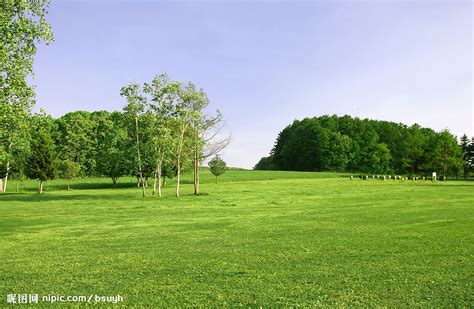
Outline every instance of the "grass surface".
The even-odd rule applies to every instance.
[[[71,191],[64,191],[65,183],[61,181],[47,182],[45,195],[34,194],[36,183],[29,181],[24,183],[24,194],[9,193],[0,195],[0,307],[6,305],[6,294],[32,293],[41,295],[123,295],[125,305],[295,305],[306,306],[315,305],[474,306],[474,236],[474,182],[465,182],[363,181],[358,179],[352,181],[338,174],[247,171],[228,171],[216,185],[211,174],[203,173],[202,196],[191,196],[192,184],[182,186],[183,196],[178,200],[174,198],[172,184],[164,189],[164,196],[160,201],[150,195],[143,199],[132,180],[124,178],[117,189],[111,189],[109,179],[78,180]],[[12,182],[10,188],[14,190],[16,183]]]

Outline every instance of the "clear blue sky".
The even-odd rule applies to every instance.
[[[120,110],[125,103],[119,94],[120,87],[132,81],[141,83],[151,80],[156,73],[167,72],[173,79],[192,82],[205,89],[211,100],[212,107],[221,109],[225,117],[234,141],[223,154],[229,165],[250,168],[271,150],[278,132],[295,119],[329,114],[350,115],[412,124],[417,123],[439,130],[449,128],[453,133],[474,135],[473,86],[473,6],[471,1],[382,1],[181,1],[177,2],[147,1],[53,1],[48,16],[56,38],[53,45],[39,47],[36,63],[37,106],[56,116],[75,110]]]

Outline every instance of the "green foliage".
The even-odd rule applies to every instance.
[[[443,171],[445,177],[449,176],[448,175],[448,171],[454,172],[458,172],[462,165],[462,154],[461,149],[457,143],[456,139],[448,130],[444,130],[437,136],[432,159],[433,167]]]
[[[42,129],[38,129],[33,136],[31,147],[31,152],[28,164],[27,174],[30,178],[34,179],[38,179],[44,181],[54,178],[55,172],[55,151],[53,141],[50,134],[48,130]]]
[[[211,173],[216,177],[216,181],[217,181],[217,177],[223,174],[226,170],[226,162],[219,157],[219,155],[216,155],[208,164],[210,168]]]
[[[7,174],[13,165],[18,170],[23,170],[24,160],[28,153],[29,129],[29,119],[34,100],[34,88],[27,83],[33,74],[33,63],[37,44],[44,42],[48,43],[52,41],[51,29],[44,19],[49,1],[33,0],[2,0],[0,4],[0,136],[1,152],[0,163],[3,176]],[[18,155],[22,157],[17,160]]]
[[[327,132],[328,140],[326,146],[323,150],[322,159],[322,170],[328,170],[341,171],[345,171],[352,158],[351,150],[353,146],[352,144],[352,140],[349,136],[341,134],[340,132]]]
[[[464,177],[464,178],[468,177],[472,168],[472,165],[474,165],[474,144],[471,144],[471,142],[466,134],[465,134],[461,137],[460,142],[461,151],[462,159],[462,166]]]
[[[123,115],[118,112],[104,114],[98,126],[98,142],[96,163],[98,173],[110,177],[114,185],[120,177],[130,174],[132,169],[131,157],[134,155],[130,153],[127,128],[126,130],[123,120]]]
[[[56,142],[58,146],[58,152],[62,160],[68,160],[77,163],[81,168],[82,172],[82,176],[90,175],[94,175],[96,170],[96,162],[97,138],[96,129],[98,124],[93,117],[95,115],[92,113],[81,111],[76,111],[68,113],[56,120],[57,129],[55,133]]]
[[[79,175],[80,169],[80,165],[76,162],[66,159],[67,160],[62,160],[59,165],[60,177],[69,180],[71,180],[75,178]]]
[[[370,167],[370,171],[373,173],[382,174],[389,173],[391,170],[391,163],[392,157],[388,148],[386,144],[381,143],[381,144],[377,143],[372,145],[372,147],[368,153],[365,162],[366,166]]]
[[[254,167],[254,170],[275,170],[277,169],[275,164],[273,156],[269,155],[271,156],[266,157],[262,157],[259,161]]]
[[[450,171],[454,176],[463,164],[459,159],[459,153],[455,150],[457,142],[455,137],[448,133],[437,133],[432,130],[415,125],[409,127],[391,122],[354,118],[346,115],[342,117],[334,116],[323,116],[315,118],[306,118],[300,121],[296,120],[279,133],[275,144],[269,156],[261,159],[254,169],[259,169],[307,171],[346,171],[382,174],[396,173],[427,174],[436,171],[446,173]],[[445,151],[441,156],[440,144],[446,144],[450,151]]]

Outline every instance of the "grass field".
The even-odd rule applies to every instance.
[[[117,189],[111,189],[109,179],[88,179],[75,181],[72,191],[64,191],[65,183],[61,181],[47,182],[45,195],[35,194],[36,182],[26,181],[23,194],[9,193],[0,196],[0,307],[6,305],[6,294],[29,293],[43,295],[123,295],[123,305],[191,306],[196,305],[297,305],[302,306],[321,305],[474,306],[474,182],[453,181],[449,182],[351,180],[338,174],[282,172],[228,171],[217,185],[206,171],[202,177],[201,196],[192,196],[191,176],[182,187],[183,196],[178,200],[174,198],[172,184],[164,189],[164,196],[160,201],[150,195],[144,199],[130,178],[121,179]],[[16,183],[11,181],[10,188],[14,190]]]

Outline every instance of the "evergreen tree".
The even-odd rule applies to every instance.
[[[460,145],[462,154],[463,162],[463,170],[464,178],[466,179],[469,174],[471,167],[471,155],[470,151],[472,147],[471,143],[467,135],[465,134],[461,137],[460,141],[461,143]]]

